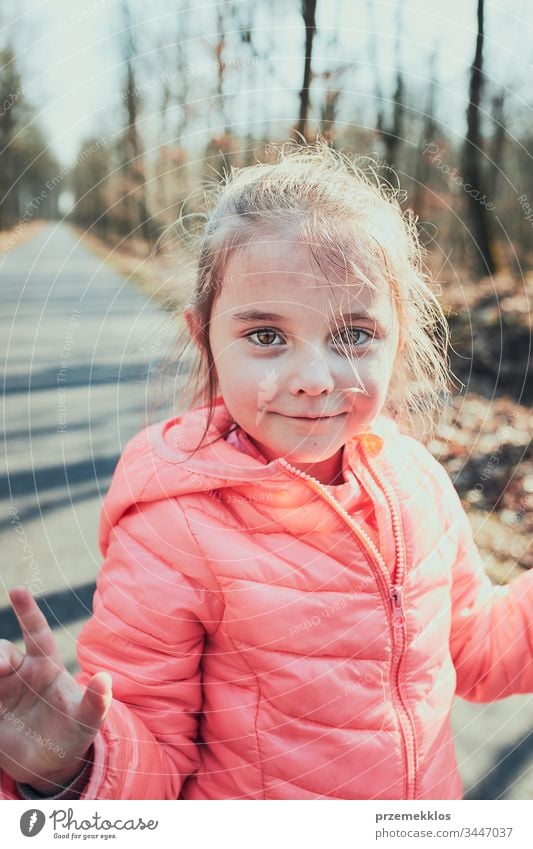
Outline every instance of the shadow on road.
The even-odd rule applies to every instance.
[[[84,488],[83,491],[76,490],[75,492],[71,491],[67,494],[59,498],[40,498],[37,504],[27,507],[18,506],[17,511],[17,520],[24,524],[40,517],[43,521],[55,511],[62,509],[67,506],[79,505],[83,502],[98,498],[102,500],[109,486],[110,477],[95,482],[94,486],[88,488]],[[0,521],[0,533],[11,527],[13,523],[12,516],[11,518]]]
[[[533,730],[512,746],[501,746],[496,753],[495,764],[487,774],[479,781],[470,787],[463,797],[467,800],[494,800],[508,798],[508,791],[530,765],[533,757]]]
[[[52,593],[40,598],[34,598],[46,618],[51,628],[62,627],[78,620],[88,618],[92,613],[92,601],[96,585],[94,581],[75,588],[70,588]],[[0,608],[0,639],[17,640],[21,638],[21,633],[18,621],[11,607]]]
[[[17,471],[11,474],[0,476],[0,491],[10,496],[11,500],[31,494],[42,494],[49,490],[61,488],[68,492],[70,486],[74,486],[91,481],[97,481],[102,489],[109,480],[118,461],[119,455],[115,454],[110,456],[95,457],[65,464],[59,464],[51,466],[43,466],[34,469]],[[65,500],[69,500],[68,495]]]
[[[89,388],[96,385],[127,383],[138,383],[143,385],[153,376],[156,366],[147,368],[146,365],[134,364],[104,366],[87,364],[80,366],[70,366],[64,374],[56,367],[39,371],[35,370],[21,374],[13,374],[7,377],[4,383],[4,394],[10,394],[53,390],[57,390],[58,386],[65,389],[79,387]]]

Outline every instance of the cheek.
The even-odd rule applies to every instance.
[[[216,335],[214,335],[211,346],[217,375],[221,385],[230,390],[235,387],[236,377],[240,380],[247,372],[247,366],[242,357],[240,357],[238,347],[235,343],[227,343],[223,345]]]
[[[374,360],[369,363],[366,375],[366,382],[376,391],[387,380],[390,369],[384,357]]]
[[[392,368],[392,364],[386,354],[384,353],[378,356],[362,358],[353,362],[347,370],[347,380],[345,380],[345,385],[362,388],[364,392],[356,396],[361,402],[365,397],[374,398],[385,394],[389,385]]]
[[[277,394],[282,382],[280,369],[271,365],[244,356],[235,348],[229,349],[217,360],[217,371],[222,391],[230,397],[238,397],[243,406],[259,409],[273,399]]]

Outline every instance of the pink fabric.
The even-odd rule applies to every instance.
[[[375,544],[379,546],[379,535],[373,502],[357,480],[353,470],[345,463],[343,471],[344,484],[324,486],[345,508],[364,528]],[[237,430],[232,430],[225,440],[240,451],[253,457],[263,464],[268,464],[266,459],[242,429],[237,426]]]
[[[353,504],[356,513],[362,494],[372,502],[379,535],[378,549],[349,511],[353,489],[337,488],[338,499],[326,488],[292,473],[280,458],[267,464],[224,439],[232,419],[219,398],[206,441],[196,450],[208,411],[202,407],[142,431],[126,446],[101,512],[100,544],[104,559],[97,581],[93,616],[84,626],[77,645],[82,682],[100,668],[112,674],[114,697],[110,712],[94,743],[94,764],[82,799],[459,799],[462,794],[449,721],[454,694],[479,703],[533,690],[533,571],[504,587],[490,585],[459,500],[444,470],[422,446],[384,419],[376,420],[372,431],[346,443],[343,462],[360,486]],[[13,782],[4,775],[0,788],[4,798],[19,798]]]

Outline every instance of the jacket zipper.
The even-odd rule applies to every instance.
[[[384,493],[390,506],[391,512],[397,560],[396,584],[391,584],[387,567],[380,552],[366,531],[356,523],[345,509],[315,478],[297,469],[283,458],[277,458],[274,462],[309,483],[348,525],[358,539],[377,580],[392,634],[393,653],[391,665],[391,675],[397,715],[401,733],[405,778],[404,799],[415,799],[416,765],[414,724],[401,690],[401,670],[406,641],[406,629],[403,605],[402,587],[405,571],[405,558],[400,539],[400,520],[387,488],[380,477],[371,465],[366,451],[363,446],[364,458],[373,477]]]
[[[391,589],[392,613],[392,621],[395,637],[394,642],[398,644],[395,660],[395,676],[397,691],[400,707],[401,724],[404,734],[406,773],[406,799],[416,798],[416,784],[417,764],[416,741],[413,719],[403,692],[401,684],[407,639],[406,624],[403,602],[403,588],[406,570],[406,558],[401,525],[401,521],[388,485],[371,462],[366,449],[362,444],[362,451],[368,470],[383,493],[389,505],[394,533],[397,563],[396,568],[395,581]]]

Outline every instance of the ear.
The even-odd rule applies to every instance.
[[[186,306],[183,311],[184,316],[190,333],[196,345],[203,350],[203,345],[201,337],[201,329],[196,315],[190,306]]]

